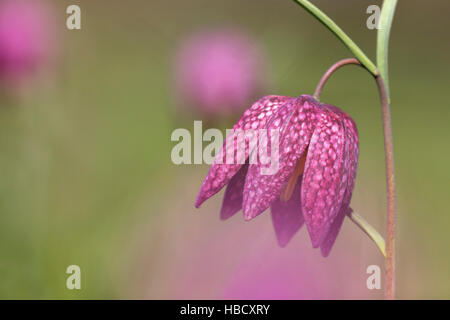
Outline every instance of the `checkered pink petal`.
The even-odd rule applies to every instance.
[[[306,161],[302,185],[302,209],[313,246],[315,248],[319,246],[325,238],[333,221],[339,212],[343,199],[347,184],[347,179],[344,170],[345,142],[345,131],[341,118],[324,107],[320,120],[311,138],[310,144]]]
[[[341,208],[336,218],[333,222],[326,238],[320,246],[321,248],[322,255],[326,257],[330,253],[341,227],[345,216],[351,213],[350,202],[354,186],[356,175],[359,151],[359,144],[358,133],[356,125],[351,117],[341,110],[332,105],[326,105],[326,107],[342,117],[345,130],[346,143],[345,150],[344,172],[347,176],[347,184]]]
[[[262,167],[266,167],[270,166],[259,163],[257,164],[250,164],[249,171],[247,175],[244,190],[243,210],[245,219],[250,220],[266,210],[275,199],[279,198],[281,192],[284,186],[292,174],[299,160],[305,151],[309,143],[314,127],[314,122],[321,112],[317,102],[309,96],[301,96],[286,103],[291,105],[290,109],[284,108],[284,110],[293,110],[285,117],[286,121],[274,122],[269,126],[269,129],[280,129],[279,166],[278,170],[274,174],[266,175],[261,173]]]
[[[231,136],[227,137],[222,148],[218,153],[202,185],[196,200],[195,206],[198,208],[202,203],[222,189],[231,179],[237,172],[248,157],[250,147],[248,142],[249,138],[247,135],[243,141]],[[285,102],[291,98],[287,97],[270,95],[260,99],[247,109],[233,128],[234,131],[240,129],[244,131],[250,129],[256,130],[265,128],[270,120],[276,112]],[[238,161],[238,150],[245,150],[243,161]],[[227,164],[227,154],[234,154],[233,164]]]

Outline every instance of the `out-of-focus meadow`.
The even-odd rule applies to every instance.
[[[66,7],[71,1],[46,1],[52,10],[55,51],[47,70],[28,85],[26,90],[1,90],[0,103],[0,298],[179,298],[383,298],[382,290],[366,289],[366,267],[375,264],[383,267],[383,261],[375,247],[361,231],[347,220],[329,257],[325,258],[312,248],[304,226],[286,248],[278,248],[268,212],[247,223],[239,214],[224,222],[219,219],[222,192],[209,200],[199,209],[194,209],[194,201],[208,167],[204,165],[174,165],[171,160],[171,131],[182,126],[193,131],[193,119],[202,120],[200,115],[188,116],[174,90],[174,62],[180,43],[193,32],[223,27],[237,28],[257,41],[266,62],[265,87],[261,94],[297,95],[311,93],[324,71],[336,60],[352,56],[345,47],[299,6],[288,0],[237,1],[87,0],[73,1],[82,8],[82,30],[66,30]],[[443,13],[450,9],[448,1],[399,1],[392,33],[390,59],[393,129],[398,191],[398,298],[450,298],[450,234],[449,185],[450,177],[449,40],[450,21]],[[356,120],[360,136],[360,159],[352,207],[384,233],[385,198],[382,126],[378,96],[374,80],[360,68],[348,67],[338,72],[325,87],[322,101],[339,106]],[[382,1],[316,0],[316,4],[332,16],[374,60],[376,31],[366,28],[366,7]],[[82,274],[82,290],[66,289],[66,267],[73,264],[80,265]],[[222,129],[231,127],[237,117],[220,124]]]

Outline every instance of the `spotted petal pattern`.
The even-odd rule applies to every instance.
[[[273,201],[278,198],[284,186],[296,167],[297,163],[305,151],[309,143],[313,131],[315,118],[319,117],[321,112],[319,108],[318,103],[308,96],[302,96],[287,102],[293,106],[291,114],[287,115],[285,123],[279,123],[274,122],[273,125],[269,125],[269,129],[281,129],[278,165],[278,169],[274,174],[270,175],[262,174],[262,168],[270,166],[259,163],[257,164],[251,164],[246,179],[244,190],[244,204],[243,202],[244,217],[248,220],[254,218],[268,208]],[[262,161],[263,164],[268,161]],[[272,149],[270,145],[268,149]]]
[[[246,160],[250,151],[249,141],[250,137],[246,137],[243,141],[239,141],[232,135],[227,137],[221,149],[216,156],[214,161],[203,183],[195,204],[197,208],[205,201],[223,188],[227,184],[240,168],[243,163],[239,163],[238,158],[238,150],[245,150],[245,155],[242,160]],[[265,128],[269,121],[284,102],[292,98],[281,96],[275,96],[271,95],[262,98],[256,102],[248,109],[247,109],[233,128],[233,130],[246,130],[251,129],[255,130]],[[234,156],[233,164],[226,164],[227,153],[230,154],[230,151]]]
[[[327,109],[322,109],[321,119],[317,126],[311,139],[305,166],[305,170],[302,185],[302,208],[305,219],[312,243],[315,248],[319,246],[326,236],[334,219],[338,213],[342,203],[347,183],[347,178],[343,176],[344,160],[345,134],[343,123],[339,116]]]
[[[344,174],[347,174],[347,185],[342,204],[339,212],[332,224],[329,232],[326,238],[320,246],[322,254],[325,258],[329,254],[334,244],[343,222],[346,215],[350,214],[352,210],[349,206],[355,182],[357,167],[359,152],[359,148],[358,133],[356,125],[352,119],[346,113],[334,106],[326,105],[325,107],[342,117],[345,131],[345,151],[344,170]]]

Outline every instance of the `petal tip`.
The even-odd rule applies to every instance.
[[[328,257],[331,251],[331,246],[329,249],[324,247],[321,247],[321,254],[324,258]]]
[[[290,241],[290,239],[281,239],[277,237],[277,242],[279,247],[284,248],[287,246]]]
[[[249,221],[255,218],[262,213],[266,209],[262,210],[254,207],[244,206],[243,211],[244,219],[245,221]]]
[[[203,197],[201,190],[195,201],[195,205],[194,203],[195,208],[199,208],[203,203],[206,200],[204,196]]]
[[[311,232],[309,228],[307,228],[310,236],[312,247],[315,249],[320,247],[323,242],[323,241],[325,237],[323,234],[320,236],[317,234],[313,232]]]
[[[319,248],[321,243],[320,242],[311,240],[312,246],[312,248],[316,249]]]
[[[222,209],[219,216],[221,218],[219,219],[223,221],[227,220],[233,216],[235,216],[233,215],[239,211],[240,210],[234,211]]]

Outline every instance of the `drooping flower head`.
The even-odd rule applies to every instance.
[[[51,42],[48,7],[42,2],[38,0],[31,1],[23,0],[4,0],[0,2],[0,80],[14,84],[20,83],[24,80],[41,64],[49,58]]]
[[[246,139],[243,143],[237,143],[234,136],[227,138],[221,150],[218,154],[204,181],[196,201],[196,208],[227,185],[221,211],[221,217],[226,220],[242,208],[245,220],[252,219],[270,207],[274,226],[279,244],[284,247],[305,222],[314,248],[320,247],[323,255],[327,256],[332,248],[345,216],[350,212],[350,202],[355,180],[359,152],[357,127],[354,122],[346,113],[334,106],[320,103],[310,96],[303,95],[299,97],[265,96],[252,105],[242,116],[233,129],[238,130],[260,129],[279,130],[279,145],[278,170],[272,174],[263,174],[263,168],[269,166],[262,161],[254,162],[249,161],[256,150]],[[246,163],[223,161],[230,149],[236,153],[244,146]],[[275,148],[269,144],[268,150]]]
[[[183,42],[177,56],[175,71],[176,82],[180,105],[192,107],[196,110],[208,116],[216,116],[229,115],[242,112],[246,106],[254,99],[262,85],[263,76],[261,71],[263,68],[261,54],[254,41],[245,35],[235,30],[223,29],[223,30],[200,32],[191,36]]]

